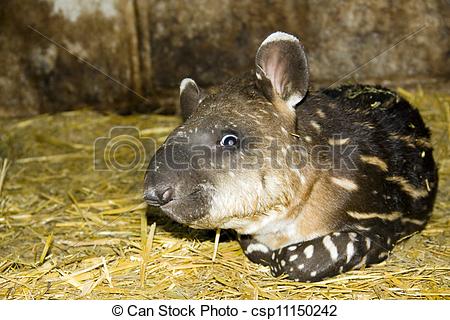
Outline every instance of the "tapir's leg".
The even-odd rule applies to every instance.
[[[272,264],[272,260],[271,258],[273,251],[271,250],[265,245],[257,241],[250,236],[246,235],[238,235],[238,239],[241,246],[245,254],[250,261],[260,264],[268,266]]]
[[[347,232],[335,232],[330,234],[297,244],[291,245],[272,252],[270,265],[272,274],[276,276],[283,274],[287,274],[289,278],[298,281],[318,281],[325,278],[334,276],[338,274],[352,269],[356,269],[365,265],[376,264],[386,259],[393,246],[392,240],[380,229],[378,233],[373,230],[368,235],[351,231]]]

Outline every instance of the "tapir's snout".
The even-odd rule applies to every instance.
[[[153,206],[160,207],[163,212],[172,219],[178,222],[189,225],[207,215],[209,211],[209,194],[202,185],[202,177],[201,173],[183,165],[188,162],[189,158],[188,145],[182,145],[174,146],[170,144],[166,144],[160,147],[151,160],[147,171],[145,177],[143,197],[147,204]]]
[[[159,149],[151,160],[149,167],[146,173],[144,185],[144,199],[150,206],[163,206],[171,201],[175,198],[175,184],[176,178],[173,173],[166,169],[167,165],[165,160],[167,151],[164,147]]]

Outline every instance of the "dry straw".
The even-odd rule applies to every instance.
[[[0,160],[0,197],[2,194],[2,192],[5,179],[7,171],[10,165],[7,158]]]
[[[177,117],[140,115],[124,117],[101,114],[86,110],[14,120],[1,120],[0,151],[0,181],[0,297],[7,299],[300,299],[409,299],[446,299],[450,297],[450,218],[450,159],[449,155],[450,135],[450,96],[427,94],[420,90],[412,92],[400,89],[401,94],[418,107],[432,130],[435,155],[439,162],[440,187],[432,219],[424,231],[402,242],[395,248],[387,262],[362,270],[350,272],[318,283],[298,283],[271,276],[267,268],[251,263],[243,254],[232,232],[222,230],[220,246],[218,241],[220,233],[193,230],[179,225],[160,215],[157,210],[149,209],[142,202],[143,171],[121,172],[95,171],[92,154],[95,138],[108,135],[110,128],[117,125],[138,127],[144,138],[153,137],[159,144],[179,122]]]

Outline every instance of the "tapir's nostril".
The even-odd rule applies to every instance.
[[[173,199],[174,190],[171,186],[164,191],[160,197],[160,200],[161,204],[165,204],[169,202]]]
[[[147,202],[148,204],[157,206],[166,204],[172,200],[173,200],[174,190],[172,187],[167,187],[165,188],[150,188],[146,190],[144,194],[144,198]]]

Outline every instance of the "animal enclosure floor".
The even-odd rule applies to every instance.
[[[0,193],[0,297],[6,299],[380,299],[448,299],[450,295],[450,109],[450,96],[422,92],[401,90],[401,94],[418,107],[433,133],[434,153],[439,163],[440,187],[432,219],[424,231],[398,244],[386,262],[363,270],[354,271],[316,283],[299,283],[271,276],[267,268],[249,262],[231,232],[223,231],[216,259],[212,261],[215,232],[193,230],[177,224],[163,217],[155,210],[148,210],[142,202],[143,170],[136,170],[127,172],[94,170],[94,141],[99,137],[106,137],[113,126],[134,126],[140,130],[141,141],[149,137],[160,143],[179,122],[178,117],[150,115],[121,116],[84,110],[52,115],[42,115],[26,119],[0,119]],[[128,154],[118,155],[126,163]],[[105,168],[101,160],[95,165]]]

